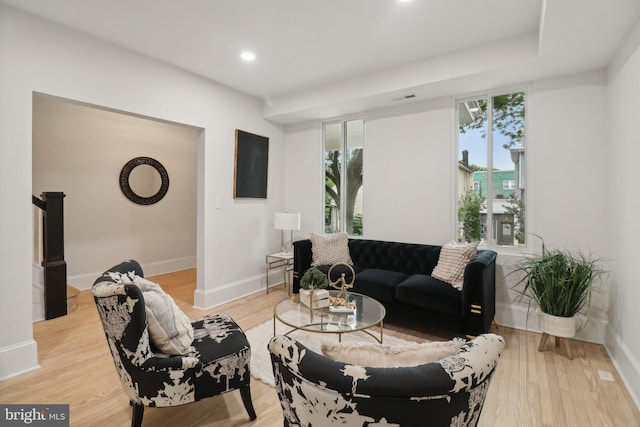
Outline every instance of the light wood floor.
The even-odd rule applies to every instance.
[[[575,358],[571,361],[555,353],[551,342],[546,352],[537,352],[539,334],[501,327],[496,331],[505,337],[506,346],[491,384],[480,423],[481,427],[569,426],[640,426],[640,415],[601,345],[571,341]],[[90,291],[80,293],[78,309],[65,317],[34,324],[34,337],[37,341],[41,369],[0,382],[0,402],[31,404],[70,404],[71,426],[130,426],[131,409],[120,385]],[[256,380],[251,380],[252,396],[258,419],[250,423],[237,392],[174,408],[150,408],[145,410],[144,425],[162,427],[203,426],[282,426],[282,412],[274,389]],[[195,269],[151,278],[173,296],[179,306],[192,318],[211,312],[223,311],[232,316],[243,329],[247,330],[271,318],[274,304],[286,296],[283,286],[274,287],[268,295],[263,292],[226,304],[206,312],[193,308],[193,293],[195,289]],[[385,325],[385,333],[419,341],[429,338],[428,334]],[[614,382],[600,380],[598,370],[613,372]]]

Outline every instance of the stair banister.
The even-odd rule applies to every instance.
[[[44,282],[45,320],[67,315],[67,278],[66,263],[64,257],[64,218],[63,201],[65,194],[61,192],[43,192],[41,195],[42,199],[32,196],[32,203],[43,210],[43,256]]]

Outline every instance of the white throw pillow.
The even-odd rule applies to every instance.
[[[431,342],[394,347],[382,344],[344,343],[324,342],[321,347],[322,352],[325,356],[337,361],[359,366],[380,368],[403,367],[410,367],[438,361],[457,352],[466,341],[461,338],[454,338],[453,340],[444,342]]]
[[[189,352],[194,338],[194,331],[189,319],[186,315],[169,295],[165,293],[159,285],[136,275],[133,279],[133,283],[139,287],[143,294],[147,319],[147,326],[149,331],[150,339],[156,348],[166,354],[175,355],[182,355]]]
[[[343,232],[327,235],[323,235],[311,233],[310,239],[312,243],[312,261],[311,266],[315,266],[332,265],[338,263],[353,264],[349,251],[348,242],[348,234]]]
[[[438,262],[432,273],[432,277],[441,280],[450,284],[457,289],[462,290],[464,281],[464,270],[469,261],[474,258],[477,252],[477,242],[472,243],[460,244],[450,242],[443,246],[440,253]]]

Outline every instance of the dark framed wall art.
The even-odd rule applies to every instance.
[[[269,138],[236,129],[235,134],[235,153],[234,176],[234,198],[258,198],[267,199],[268,156]]]

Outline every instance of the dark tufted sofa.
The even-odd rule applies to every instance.
[[[497,253],[490,250],[479,250],[475,258],[467,264],[464,274],[464,285],[461,291],[444,282],[429,276],[437,264],[442,246],[359,239],[349,239],[349,250],[356,276],[353,291],[372,297],[384,305],[387,311],[386,321],[408,321],[413,324],[425,324],[431,327],[469,336],[476,336],[487,332],[495,316],[495,264]],[[299,292],[300,279],[312,262],[312,244],[309,239],[294,242],[294,259],[293,292]],[[350,282],[351,271],[338,266],[332,270],[332,281],[344,273]],[[330,266],[318,266],[320,270],[326,273]]]

